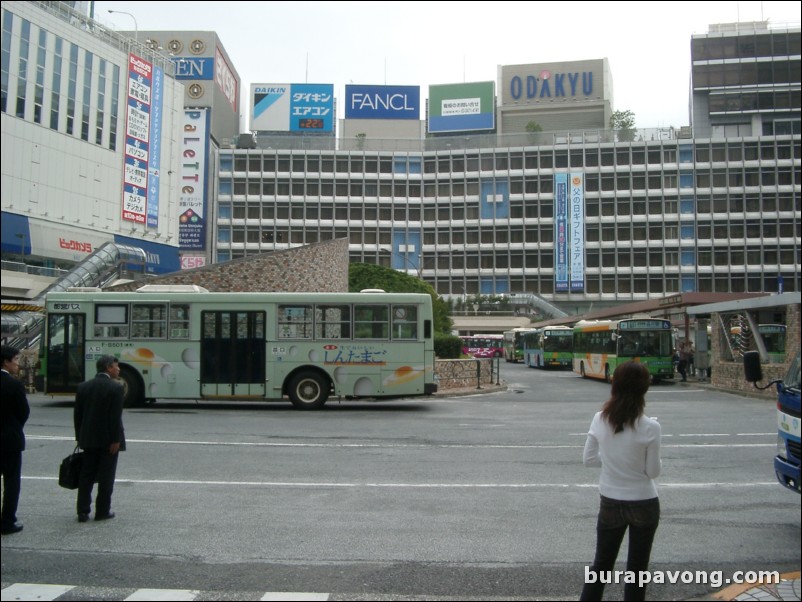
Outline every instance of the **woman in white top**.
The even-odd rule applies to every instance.
[[[601,600],[606,583],[625,581],[624,600],[645,600],[645,587],[638,587],[638,571],[647,571],[654,537],[659,522],[660,508],[654,479],[661,473],[660,445],[662,429],[657,421],[644,415],[645,396],[651,381],[648,369],[642,364],[630,361],[617,366],[612,378],[611,397],[593,418],[584,449],[583,464],[589,467],[601,467],[599,490],[601,499],[597,525],[597,542],[594,562],[586,577],[580,600]],[[629,542],[626,578],[615,580],[612,573],[620,546],[627,529],[629,529]]]

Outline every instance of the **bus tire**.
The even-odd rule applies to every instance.
[[[123,385],[124,391],[123,405],[128,408],[133,407],[138,407],[144,405],[145,401],[143,388],[143,384],[136,372],[130,368],[124,366],[120,368],[120,374],[119,378]]]
[[[301,410],[312,410],[321,408],[327,400],[330,388],[330,384],[326,378],[317,372],[307,370],[297,373],[291,380],[288,387],[288,395],[295,408]]]

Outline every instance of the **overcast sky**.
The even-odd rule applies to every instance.
[[[492,2],[465,4],[451,2],[241,2],[97,1],[94,18],[118,30],[131,30],[135,20],[124,14],[108,14],[108,8],[133,13],[139,30],[185,30],[216,31],[241,79],[242,124],[247,127],[249,92],[251,83],[333,83],[342,118],[345,85],[421,85],[422,106],[430,84],[494,80],[498,86],[497,66],[608,58],[613,81],[613,110],[632,110],[639,128],[688,125],[688,108],[691,34],[707,32],[709,23],[766,20],[775,25],[800,23],[800,1],[770,2]]]

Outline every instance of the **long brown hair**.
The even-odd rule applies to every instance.
[[[627,425],[633,428],[638,418],[644,413],[645,401],[645,395],[650,385],[651,379],[648,369],[645,365],[634,361],[628,361],[618,366],[613,373],[611,391],[611,396],[604,405],[601,412],[603,417],[611,426],[615,433],[622,432]]]

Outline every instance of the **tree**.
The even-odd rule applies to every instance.
[[[449,306],[427,282],[406,273],[374,264],[358,263],[350,263],[349,268],[349,292],[358,292],[363,289],[376,288],[389,292],[409,292],[429,294],[432,298],[433,307],[434,329],[437,333],[450,333],[454,324],[449,315]]]
[[[614,111],[610,118],[609,124],[611,129],[618,131],[618,141],[634,141],[637,131],[635,127],[635,116],[633,112],[629,110],[623,111]]]
[[[542,126],[536,121],[532,120],[527,123],[525,127],[526,132],[533,133],[542,132],[543,130]]]

